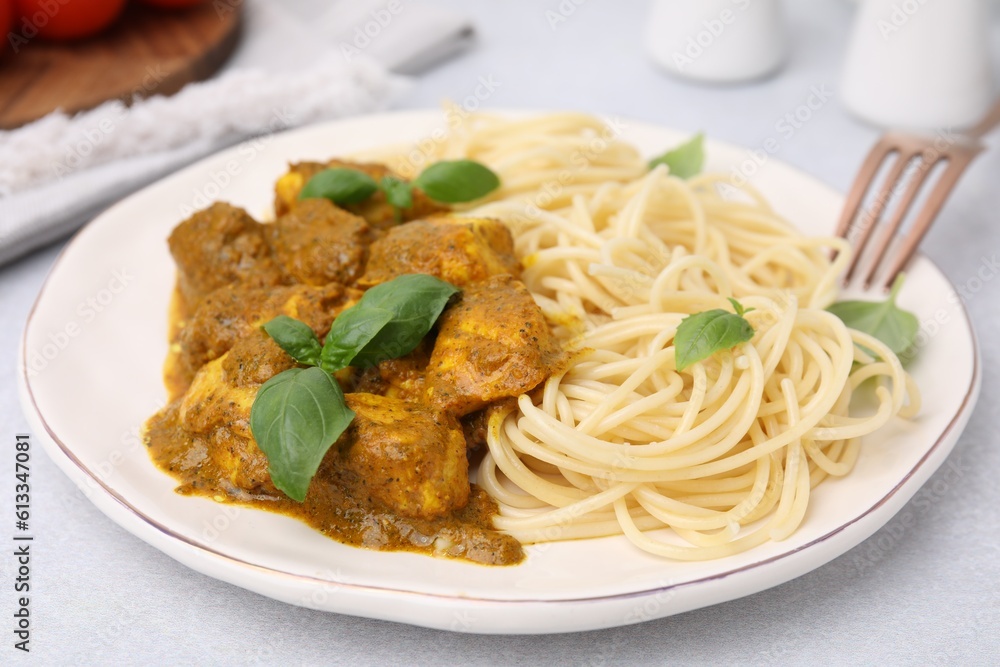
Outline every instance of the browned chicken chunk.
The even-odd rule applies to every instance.
[[[168,368],[168,378],[174,395],[184,390],[201,366],[227,352],[237,341],[258,331],[260,326],[281,313],[308,323],[320,337],[325,336],[337,314],[355,303],[362,296],[360,291],[333,283],[320,287],[297,285],[269,288],[261,288],[239,284],[224,287],[206,296],[180,330],[174,348],[174,357]]]
[[[430,349],[426,342],[422,342],[414,351],[400,358],[384,360],[376,366],[357,371],[353,384],[355,392],[383,395],[408,401],[422,401],[425,393],[425,372],[429,361]]]
[[[306,199],[292,210],[281,216],[271,225],[267,225],[267,235],[277,259],[294,281],[311,285],[325,285],[332,282],[351,284],[359,278],[363,271],[370,239],[370,228],[364,219],[335,206],[328,199]]]
[[[246,336],[237,340],[230,350],[220,358],[223,381],[227,384],[237,387],[251,387],[256,391],[259,386],[280,373],[297,365],[292,357],[286,352],[262,329],[254,329]]]
[[[165,413],[176,410],[176,425],[181,439],[201,444],[192,448],[191,455],[201,457],[200,464],[214,471],[212,476],[225,481],[231,492],[256,494],[279,495],[270,478],[267,458],[257,446],[249,427],[250,410],[260,385],[237,386],[227,375],[226,369],[229,353],[202,366],[196,375],[184,397],[172,405]]]
[[[513,274],[519,272],[519,264],[513,254],[513,241],[508,228],[496,220],[443,216],[436,218],[407,223],[393,229],[371,246],[367,269],[358,284],[365,287],[373,286],[407,273],[422,273],[432,275],[458,286],[468,285],[496,275]]]
[[[288,172],[276,182],[275,215],[282,215],[298,206],[306,200],[299,200],[299,194],[306,183],[320,171],[333,168],[350,168],[365,172],[377,182],[389,175],[400,178],[382,164],[359,163],[337,160],[331,160],[326,163],[306,162],[291,164]],[[449,210],[445,206],[435,203],[420,191],[414,188],[413,195],[413,206],[398,213],[386,200],[384,193],[377,192],[364,202],[344,206],[347,210],[360,216],[376,229],[384,229],[395,226],[400,220],[407,221],[421,218]]]
[[[175,401],[157,414],[147,424],[148,445],[152,454],[165,464],[172,473],[182,475],[189,480],[184,486],[187,492],[209,492],[213,495],[222,494],[234,499],[247,499],[247,495],[279,498],[281,493],[273,486],[269,476],[267,459],[251,438],[242,436],[222,425],[211,427],[201,433],[192,431],[179,417],[181,402]]]
[[[275,259],[264,235],[264,226],[258,223],[242,209],[223,203],[218,203],[194,214],[175,228],[168,239],[169,247],[178,268],[178,288],[186,306],[193,307],[202,297],[223,286],[237,282],[256,285],[275,285],[286,282],[286,277]]]
[[[558,364],[562,355],[559,345],[553,338],[541,311],[523,284],[509,276],[498,276],[464,289],[460,302],[448,308],[440,319],[440,330],[433,349],[425,380],[428,402],[457,416],[469,414],[496,400],[517,396],[536,387],[547,378]]]
[[[465,442],[460,424],[454,418],[427,405],[364,393],[346,394],[347,404],[357,415],[339,443],[344,473],[342,478],[357,497],[370,497],[404,516],[426,519],[440,517],[465,506],[469,496],[468,467]]]
[[[177,425],[184,439],[202,444],[191,451],[203,457],[202,464],[210,467],[217,478],[224,481],[236,495],[247,494],[278,497],[282,495],[270,479],[267,456],[257,447],[250,428],[251,408],[261,385],[275,375],[294,366],[295,362],[262,330],[255,329],[235,342],[231,349],[218,358],[208,362],[199,369],[185,394],[167,410],[176,410]]]

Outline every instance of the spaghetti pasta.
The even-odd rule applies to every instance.
[[[503,188],[471,214],[499,218],[512,227],[525,283],[574,357],[565,371],[551,377],[540,390],[490,414],[487,453],[478,471],[478,483],[500,504],[495,526],[528,543],[623,534],[642,550],[677,560],[718,558],[789,536],[804,520],[813,488],[828,477],[848,474],[859,454],[859,439],[897,416],[912,416],[919,408],[919,395],[893,351],[871,336],[850,329],[824,309],[836,298],[838,277],[848,260],[849,248],[843,239],[804,237],[776,214],[757,191],[730,186],[723,177],[707,174],[684,181],[669,174],[663,165],[649,171],[638,150],[610,134],[599,119],[578,114],[558,114],[525,119],[476,116],[437,145],[430,160],[466,157],[489,165],[502,176]],[[677,371],[674,360],[673,336],[684,316],[714,308],[729,308],[727,297],[739,298],[756,333],[751,341]],[[863,383],[875,377],[874,410],[852,410],[852,401]],[[404,157],[389,160],[398,171],[412,171]]]

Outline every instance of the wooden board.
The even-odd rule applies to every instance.
[[[0,60],[0,128],[14,128],[41,117],[58,108],[71,113],[91,108],[115,97],[129,104],[135,95],[172,94],[190,82],[207,78],[217,71],[234,49],[239,37],[241,0],[216,0],[190,9],[168,11],[131,3],[116,23],[100,35],[77,42],[49,42],[36,37]],[[15,26],[15,33],[19,33],[22,26]]]

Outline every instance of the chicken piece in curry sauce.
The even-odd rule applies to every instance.
[[[491,564],[515,564],[524,557],[519,542],[491,527],[497,505],[468,478],[470,453],[482,443],[489,409],[534,389],[565,363],[565,356],[534,300],[518,279],[520,271],[509,230],[499,221],[444,215],[441,208],[415,191],[414,206],[399,215],[382,199],[344,209],[324,199],[297,199],[305,179],[320,169],[349,162],[295,164],[276,184],[276,222],[260,224],[239,208],[218,203],[182,222],[168,239],[178,272],[165,377],[171,402],[146,424],[145,438],[154,462],[181,482],[178,491],[268,509],[299,518],[336,540],[368,548],[419,551]],[[260,327],[281,313],[302,321],[323,341],[338,315],[358,301],[366,289],[408,273],[427,273],[461,287],[432,330],[412,352],[368,368],[346,368],[335,375],[355,416],[347,429],[327,452],[301,503],[286,496],[271,483],[267,457],[257,446],[250,428],[250,409],[262,384],[297,364]],[[379,176],[389,173],[380,165],[361,165]]]

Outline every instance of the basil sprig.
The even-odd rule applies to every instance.
[[[305,185],[299,195],[300,199],[321,197],[329,199],[336,204],[351,204],[363,201],[379,191],[384,192],[389,203],[398,209],[410,208],[413,201],[412,188],[418,188],[433,200],[446,203],[459,203],[473,201],[485,196],[499,187],[500,178],[487,167],[475,161],[463,159],[438,162],[429,166],[411,183],[392,176],[387,176],[378,181],[362,171],[349,168],[336,168],[323,170],[311,178]]]
[[[486,166],[471,160],[462,159],[451,161],[441,161],[427,167],[414,181],[412,185],[420,189],[433,200],[449,203],[458,203],[476,200],[497,189],[500,185],[500,178]]]
[[[701,172],[704,162],[704,134],[699,132],[686,142],[672,149],[653,159],[648,164],[650,170],[663,163],[668,166],[670,174],[685,179],[689,178]]]
[[[281,348],[301,364],[312,367],[289,369],[268,380],[259,390],[251,409],[250,427],[258,446],[268,459],[270,476],[275,486],[295,500],[303,502],[310,483],[327,451],[351,423],[355,415],[347,406],[342,390],[332,374],[348,366],[372,366],[384,360],[399,357],[411,352],[431,329],[458,288],[434,277],[422,274],[407,274],[369,289],[358,302],[338,315],[323,345],[308,325],[283,314],[267,322],[263,328]]]
[[[287,353],[299,363],[312,366],[319,366],[322,347],[312,329],[303,322],[284,315],[279,315],[262,326],[265,332]]]
[[[407,182],[392,176],[384,176],[380,183],[381,190],[386,194],[386,199],[390,204],[398,209],[406,209],[411,207],[413,203],[412,186]]]
[[[320,367],[293,368],[280,373],[262,385],[252,406],[250,423],[252,432],[259,447],[268,458],[270,476],[276,487],[292,498],[300,502],[304,500],[310,483],[327,451],[353,420],[355,413],[347,407],[343,393],[336,379]]]
[[[915,315],[896,306],[896,300],[904,281],[904,275],[900,274],[893,283],[890,294],[885,301],[877,302],[855,300],[837,302],[828,307],[828,311],[836,315],[850,328],[867,333],[884,343],[897,355],[904,353],[911,347],[919,331],[919,321]]]
[[[377,183],[367,174],[358,170],[347,168],[334,168],[321,171],[312,177],[302,189],[299,195],[299,199],[314,198],[326,198],[337,204],[352,204],[361,202],[369,198],[379,189]]]
[[[321,365],[331,373],[349,365],[363,367],[373,366],[384,360],[401,357],[414,350],[434,324],[452,296],[460,290],[449,283],[425,274],[408,274],[369,289],[355,306],[345,310],[336,318],[324,343]]]
[[[675,355],[675,365],[679,372],[694,363],[705,359],[718,351],[731,348],[738,344],[751,340],[756,332],[743,316],[754,309],[746,309],[735,299],[729,298],[736,312],[732,313],[721,309],[715,309],[690,315],[682,320],[674,337]]]

